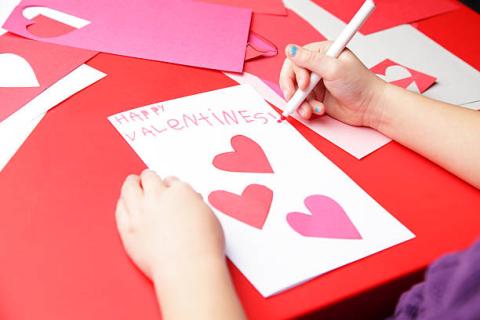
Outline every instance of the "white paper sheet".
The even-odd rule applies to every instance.
[[[279,117],[251,87],[242,85],[155,104],[110,116],[109,120],[145,163],[162,176],[175,175],[189,182],[214,206],[218,208],[217,197],[229,192],[239,195],[250,185],[257,184],[273,191],[273,201],[264,225],[259,224],[253,227],[250,221],[259,216],[253,214],[261,205],[245,209],[243,201],[223,202],[233,210],[246,210],[236,217],[214,208],[226,234],[227,255],[263,296],[269,296],[339,267],[415,237],[410,231],[386,211],[337,167],[313,147],[287,122],[277,123]],[[292,214],[296,212],[308,213],[303,201],[310,195],[326,196],[337,201],[333,207],[322,211],[326,216],[316,212],[315,216],[318,220],[298,226],[303,218],[309,219],[309,215]],[[338,222],[340,206],[344,210],[351,224],[360,235],[362,239],[346,237],[347,232],[351,237],[353,230],[348,231],[347,224]],[[231,141],[238,141],[240,135],[253,140],[259,147],[247,149],[234,142],[236,153],[224,155],[232,150]],[[333,235],[303,236],[305,229],[317,233],[328,226]],[[261,192],[257,191],[253,196],[261,204]],[[344,237],[334,238],[346,230]],[[264,157],[258,149],[264,152]]]
[[[9,161],[41,120],[46,112],[71,96],[106,76],[105,74],[87,65],[82,65],[47,89],[5,120],[0,123],[0,171],[4,168]]]

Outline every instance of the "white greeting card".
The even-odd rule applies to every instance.
[[[288,122],[278,123],[279,117],[252,87],[241,85],[150,105],[110,116],[109,120],[146,164],[162,176],[175,175],[188,182],[203,195],[221,222],[226,237],[227,255],[263,296],[269,296],[339,267],[413,238],[413,234],[375,201],[344,173],[304,139]]]

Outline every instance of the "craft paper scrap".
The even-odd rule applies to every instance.
[[[256,33],[251,31],[249,35],[246,52],[245,57],[245,61],[251,60],[260,57],[272,57],[278,55],[278,49],[275,44],[271,42],[267,39]]]
[[[254,13],[265,14],[282,15],[286,15],[287,13],[282,1],[283,0],[201,0],[204,2],[220,4],[228,5],[238,7],[248,8],[252,9]]]
[[[424,73],[435,76],[438,80],[431,88],[424,92],[425,96],[449,103],[460,105],[480,100],[480,72],[463,61],[416,29],[409,25],[402,25],[393,28],[381,31],[365,36],[358,33],[349,44],[349,49],[353,51],[367,67],[372,67],[387,59],[389,59],[415,70],[420,70]],[[284,0],[286,6],[311,24],[317,30],[331,40],[335,39],[345,26],[342,21],[310,0]]]
[[[2,170],[41,120],[47,111],[57,105],[71,96],[103,78],[105,74],[87,65],[81,65],[63,78],[55,83],[5,120],[0,123],[0,171]]]
[[[289,44],[293,43],[301,45],[313,42],[325,40],[323,36],[298,15],[289,10],[287,16],[261,15],[254,15],[252,22],[252,31],[266,39],[275,45],[278,49],[278,55],[252,60],[246,62],[244,71],[255,75],[265,80],[277,83],[279,79],[280,72],[285,59],[285,47]]]
[[[96,52],[50,44],[30,40],[7,33],[0,37],[0,122],[9,116],[35,97],[51,85],[94,56]],[[54,24],[50,24],[43,29],[54,28]]]
[[[238,72],[242,71],[252,12],[248,9],[225,6],[194,1],[168,1],[148,0],[126,1],[112,5],[112,0],[83,1],[40,0],[24,0],[14,10],[4,26],[7,30],[31,39],[52,43],[128,56],[214,69]],[[65,34],[54,37],[40,37],[33,34],[26,28],[32,22],[23,16],[23,10],[30,6],[53,9],[89,22],[88,24]]]
[[[20,1],[21,0],[2,0],[0,3],[0,35],[1,35],[7,32],[6,30],[2,28],[2,26],[12,11]]]
[[[386,144],[392,140],[375,130],[368,128],[351,126],[337,120],[327,115],[315,118],[309,121],[303,119],[295,113],[292,116],[306,126],[315,132],[357,158],[360,159],[377,150]],[[251,86],[267,101],[282,110],[287,103],[279,94],[280,89],[277,84],[272,83],[268,84],[254,75],[245,72],[242,74],[224,73],[229,77],[241,84],[247,84]]]
[[[408,90],[418,93],[423,93],[435,83],[436,78],[416,70],[407,67],[388,59],[387,59],[369,69],[384,80],[388,82]]]
[[[209,203],[222,224],[226,237],[227,255],[263,296],[270,296],[332,270],[413,238],[413,234],[376,202],[343,172],[313,147],[287,122],[278,123],[279,116],[250,86],[241,85],[154,104],[110,116],[109,121],[146,164],[162,176],[174,175],[190,183]]]
[[[365,23],[360,32],[367,34],[390,28],[395,26],[420,20],[457,9],[459,6],[458,1],[448,0],[375,0],[376,8],[371,17]],[[348,23],[365,0],[345,0],[341,1],[329,0],[312,0],[317,4],[330,12],[345,22]]]

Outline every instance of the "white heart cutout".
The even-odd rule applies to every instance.
[[[39,87],[40,85],[37,79],[34,71],[30,65],[27,60],[20,56],[12,53],[4,53],[0,55],[0,87]]]
[[[412,77],[412,75],[407,69],[402,66],[397,65],[393,65],[386,68],[385,75],[383,75],[379,74],[378,76],[384,80],[388,82],[392,82],[403,79],[407,78]]]

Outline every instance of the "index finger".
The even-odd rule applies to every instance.
[[[289,59],[285,59],[280,73],[279,84],[282,90],[285,99],[288,100],[291,96],[295,90],[295,78],[296,76],[291,62]]]

